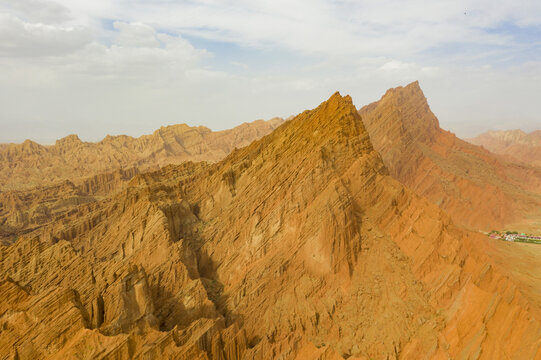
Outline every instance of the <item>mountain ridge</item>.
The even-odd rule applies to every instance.
[[[125,135],[107,136],[99,142],[83,142],[74,134],[61,138],[53,145],[42,145],[27,139],[21,144],[6,144],[0,148],[0,190],[19,190],[48,185],[64,180],[78,181],[98,174],[123,168],[136,167],[140,170],[188,160],[207,161],[218,161],[236,147],[242,147],[268,133],[285,121],[279,117],[266,121],[261,120],[242,124],[232,129],[214,132],[204,126],[192,127],[182,124],[161,127],[151,135],[146,135],[136,138]]]
[[[399,87],[387,91],[381,99],[359,110],[374,146],[381,154],[392,176],[416,192],[444,209],[459,223],[474,229],[490,230],[502,228],[523,218],[533,209],[538,208],[541,203],[541,172],[536,168],[516,163],[459,139],[453,134],[440,128],[436,117],[432,112],[417,81],[405,87]]]
[[[470,143],[481,146],[494,153],[507,156],[525,163],[536,166],[541,167],[541,130],[534,131],[527,133],[521,130],[503,130],[501,131],[489,131],[472,138],[466,140]]]
[[[511,354],[517,359],[541,357],[541,321],[539,305],[520,291],[524,284],[486,254],[495,244],[487,237],[457,228],[445,213],[391,177],[351,99],[336,93],[314,110],[307,110],[260,139],[214,163],[186,162],[135,175],[122,191],[96,202],[84,204],[62,218],[26,235],[10,246],[0,246],[0,272],[9,278],[0,283],[0,304],[7,310],[1,313],[0,355],[24,358],[67,358],[77,355],[89,358],[155,358],[217,360],[296,359],[341,360],[389,359],[450,358],[499,359]]]

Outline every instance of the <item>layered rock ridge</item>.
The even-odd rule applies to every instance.
[[[135,176],[124,190],[111,197],[79,206],[70,214],[18,239],[14,244],[0,247],[0,273],[6,278],[0,285],[0,357],[65,359],[77,357],[103,359],[376,359],[541,359],[540,305],[521,292],[521,283],[485,254],[494,244],[485,237],[455,227],[447,215],[391,177],[350,98],[337,93],[314,110],[305,111],[261,139],[213,164],[188,162]]]
[[[430,109],[418,82],[414,82],[405,87],[391,89],[378,101],[362,108],[359,111],[376,150],[380,152],[392,176],[420,195],[435,203],[451,215],[456,222],[474,229],[490,230],[503,228],[506,224],[513,223],[526,217],[541,206],[541,172],[538,168],[516,163],[459,139],[453,134],[440,128],[437,119]]]
[[[8,144],[0,147],[0,191],[29,189],[38,186],[49,186],[68,180],[77,184],[83,179],[116,170],[136,167],[141,171],[173,163],[177,164],[186,161],[207,161],[214,162],[222,159],[235,148],[243,147],[269,133],[286,120],[275,118],[268,121],[260,120],[243,124],[232,129],[214,132],[204,126],[192,127],[185,124],[174,125],[160,128],[152,134],[135,138],[128,136],[108,136],[98,143],[82,142],[77,135],[70,135],[57,141],[55,145],[44,146],[28,140],[21,144]]]

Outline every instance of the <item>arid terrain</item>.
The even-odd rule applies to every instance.
[[[467,139],[470,143],[482,146],[492,152],[503,155],[509,156],[519,161],[537,166],[541,166],[541,130],[527,133],[521,130],[513,130],[509,131],[490,131],[482,134],[474,138]]]
[[[380,153],[391,175],[421,196],[425,197],[451,215],[455,222],[475,230],[481,229],[488,230],[502,228],[537,213],[541,206],[541,168],[516,161],[507,157],[497,155],[460,139],[450,132],[441,129],[437,118],[431,111],[417,81],[405,87],[391,89],[378,101],[362,108],[359,112],[368,131],[375,149]]]
[[[279,117],[268,121],[261,120],[250,123],[246,123],[229,130],[214,132],[204,126],[192,127],[185,124],[174,125],[160,128],[151,135],[145,135],[138,138],[127,136],[106,136],[102,141],[95,143],[81,141],[77,135],[70,135],[59,140],[54,145],[44,146],[28,140],[21,144],[5,144],[0,147],[0,191],[29,189],[38,186],[54,185],[60,181],[67,180],[77,183],[96,175],[116,170],[137,167],[140,171],[170,164],[178,164],[186,160],[215,162],[222,159],[234,149],[242,147],[267,134],[285,121]]]
[[[99,143],[82,142],[75,134],[59,140],[52,146],[43,146],[29,140],[21,144],[12,144],[0,146],[0,242],[9,243],[20,235],[60,218],[82,204],[96,201],[123,188],[133,176],[142,171],[157,169],[165,164],[177,164],[187,160],[215,162],[223,158],[234,149],[242,147],[270,132],[282,123],[283,119],[275,118],[268,121],[258,121],[243,124],[230,130],[214,132],[204,127],[190,127],[184,124],[163,127],[150,135],[134,138],[127,136],[108,136]]]
[[[205,128],[167,127],[143,138],[113,137],[92,145],[71,136],[48,148],[31,142],[0,147],[0,236],[0,359],[181,359],[220,360],[312,359],[316,360],[423,359],[541,359],[541,246],[492,240],[480,231],[522,222],[532,225],[541,210],[541,169],[533,163],[495,154],[442,130],[417,82],[390,90],[378,101],[357,110],[349,97],[336,93],[313,110],[307,110],[286,121],[256,122],[215,134]]]

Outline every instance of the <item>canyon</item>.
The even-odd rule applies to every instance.
[[[0,220],[3,235],[0,256],[0,359],[317,359],[322,360],[417,359],[541,359],[541,273],[541,247],[527,244],[508,244],[488,238],[477,230],[518,221],[541,207],[541,169],[506,158],[466,142],[441,129],[417,82],[390,90],[379,101],[357,110],[349,97],[336,93],[316,108],[301,113],[287,121],[275,120],[203,147],[200,132],[195,131],[191,147],[178,140],[165,141],[149,152],[140,145],[122,145],[136,149],[128,155],[111,155],[105,167],[76,168],[89,159],[90,154],[101,154],[94,144],[70,145],[69,156],[58,155],[61,145],[42,149],[31,143],[3,146]],[[52,170],[33,167],[51,154],[55,152]]]

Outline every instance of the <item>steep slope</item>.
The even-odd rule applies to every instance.
[[[217,161],[222,159],[236,147],[243,147],[269,133],[283,122],[283,119],[277,118],[267,121],[260,120],[250,123],[246,123],[229,130],[214,132],[204,126],[192,127],[184,124],[162,127],[152,134],[134,138],[127,136],[108,136],[98,143],[83,142],[74,134],[61,139],[51,146],[44,146],[28,140],[21,144],[11,144],[0,147],[0,190],[18,190],[29,189],[36,186],[50,186],[66,179],[76,183],[85,178],[122,168],[136,167],[140,170],[145,170],[153,167],[186,161]]]
[[[267,136],[213,164],[187,163],[136,176],[125,190],[111,198],[81,206],[62,219],[27,234],[12,245],[0,247],[0,273],[6,278],[0,285],[0,357],[65,359],[72,357],[110,359],[142,358],[147,359],[433,359],[541,359],[541,336],[539,299],[541,295],[532,290],[525,296],[521,290],[522,282],[486,253],[494,246],[490,239],[455,228],[446,215],[390,177],[349,97],[336,94],[316,109],[302,113]]]
[[[528,134],[520,130],[511,130],[507,131],[489,131],[478,136],[467,140],[469,142],[476,145],[482,146],[492,152],[497,154],[509,156],[519,161],[527,163],[536,166],[541,166],[541,130],[535,131]]]
[[[438,121],[430,109],[417,81],[407,86],[391,89],[378,101],[359,110],[375,148],[381,154],[386,165],[393,176],[420,195],[428,199],[442,208],[451,215],[456,222],[477,229],[489,230],[495,228],[503,228],[506,224],[515,223],[541,208],[541,169],[511,162],[500,156],[495,155],[479,147],[458,139],[455,135],[440,128]]]

